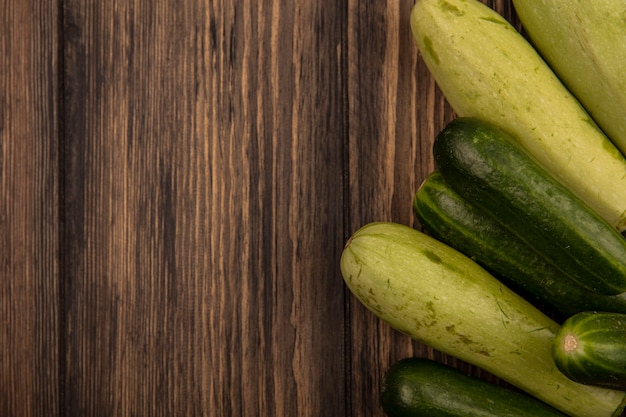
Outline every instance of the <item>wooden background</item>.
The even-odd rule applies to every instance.
[[[106,0],[0,0],[0,416],[47,416],[383,416],[377,398],[383,372],[394,361],[412,354],[449,360],[389,329],[363,308],[345,288],[337,265],[344,243],[353,231],[370,221],[388,220],[417,226],[410,205],[418,184],[432,168],[431,147],[434,136],[453,115],[420,59],[410,33],[409,15],[413,0]],[[517,25],[510,1],[489,1],[492,6]]]

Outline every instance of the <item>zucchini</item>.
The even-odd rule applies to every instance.
[[[590,1],[554,0],[550,1],[528,0],[512,0],[517,14],[533,44],[561,80],[578,99],[603,130],[621,151],[626,154],[626,78],[623,66],[626,59],[626,3],[622,0],[596,0]]]
[[[626,293],[613,296],[605,296],[593,293],[574,282],[545,258],[542,252],[537,251],[503,226],[490,215],[470,204],[448,185],[439,171],[433,171],[420,186],[414,197],[413,207],[415,215],[421,225],[430,235],[460,251],[485,268],[510,288],[532,301],[536,305],[547,305],[560,314],[560,318],[566,318],[579,312],[598,309],[626,314]]]
[[[579,313],[567,319],[557,333],[553,347],[553,354],[555,363],[558,369],[571,379],[580,383],[620,390],[626,390],[626,314],[590,311]]]
[[[492,216],[511,232],[516,234],[528,244],[533,246],[578,284],[593,292],[605,295],[615,295],[626,291],[626,240],[612,227],[546,171],[504,131],[488,123],[472,118],[457,118],[448,124],[436,137],[433,147],[435,163],[447,183],[469,202]]]
[[[607,417],[617,415],[624,408],[625,392],[583,385],[573,382],[556,369],[552,360],[551,347],[559,325],[521,297],[506,287],[471,259],[447,245],[413,228],[398,223],[369,223],[353,234],[341,254],[340,269],[346,285],[359,301],[374,314],[393,328],[439,351],[483,369],[557,409],[576,417]]]
[[[447,100],[458,116],[479,118],[494,124],[508,132],[550,172],[619,231],[626,229],[626,159],[599,128],[582,106],[566,88],[525,38],[499,14],[478,0],[417,0],[410,17],[412,32],[420,54]]]
[[[385,373],[381,391],[381,405],[388,417],[417,417],[421,416],[440,417],[566,417],[566,415],[526,394],[467,375],[456,369],[438,362],[423,358],[414,357],[402,359],[393,364]]]

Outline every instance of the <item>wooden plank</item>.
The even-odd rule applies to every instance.
[[[0,416],[58,416],[60,402],[58,378],[59,345],[58,328],[59,288],[59,136],[57,120],[59,92],[58,71],[58,2],[20,1],[1,0],[0,6]]]
[[[344,290],[337,266],[343,239],[343,163],[346,126],[344,63],[345,10],[330,0],[321,2],[275,0],[156,2],[125,0],[114,2],[67,0],[65,4],[65,41],[66,127],[69,150],[64,169],[66,174],[67,240],[63,244],[68,257],[67,320],[66,412],[68,416],[161,415],[313,416],[345,414],[344,360],[345,354]]]
[[[412,199],[420,183],[434,167],[431,150],[434,136],[455,116],[417,52],[410,29],[409,17],[414,1],[406,0],[399,1],[385,0],[365,2],[351,0],[349,4],[348,23],[349,40],[348,44],[349,154],[349,204],[350,218],[347,223],[351,233],[371,221],[391,221],[420,228],[412,212]],[[347,301],[349,306],[350,362],[351,371],[347,376],[350,390],[351,416],[384,416],[380,403],[379,394],[384,373],[392,363],[404,357],[419,356],[434,358],[465,370],[477,376],[500,383],[495,377],[413,341],[393,330],[364,308],[354,297],[350,296]],[[501,13],[519,27],[510,1],[499,0],[486,3]]]

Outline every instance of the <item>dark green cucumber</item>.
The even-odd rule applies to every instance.
[[[528,244],[533,246],[571,278],[590,291],[606,295],[615,295],[626,291],[626,240],[609,224],[544,169],[504,131],[486,122],[473,118],[457,118],[447,125],[435,139],[434,148],[435,163],[449,185],[472,204],[489,213]]]
[[[562,373],[575,382],[624,391],[626,390],[626,314],[590,311],[579,313],[567,319],[557,333],[553,346],[553,356],[556,366]]]
[[[626,313],[626,294],[607,296],[593,293],[574,282],[559,269],[545,259],[543,255],[505,228],[489,214],[470,204],[447,184],[439,171],[434,171],[423,182],[415,195],[413,206],[415,214],[421,225],[430,235],[464,253],[500,279],[503,283],[533,301],[547,304],[565,318],[583,311],[601,309],[614,312]]]
[[[415,357],[400,360],[392,365],[384,376],[381,393],[381,405],[386,414],[391,417],[554,417],[567,415],[527,395],[465,374],[449,366],[428,359]]]

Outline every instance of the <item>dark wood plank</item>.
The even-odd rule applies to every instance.
[[[59,84],[57,68],[58,48],[58,2],[20,1],[1,0],[0,6],[0,416],[58,416],[60,402],[58,378],[59,345],[58,330],[59,286],[59,147],[59,127],[57,123]]]
[[[421,178],[432,168],[429,149],[433,133],[444,112],[444,103],[424,67],[418,64],[416,51],[411,36],[408,18],[413,1],[385,1],[367,2],[351,1],[348,22],[349,33],[353,34],[348,45],[350,133],[349,141],[350,159],[349,169],[350,187],[350,233],[371,221],[391,221],[407,224],[414,224],[411,205],[412,195]],[[382,416],[378,394],[384,371],[394,359],[422,352],[417,345],[376,318],[351,295],[349,299],[352,371],[349,375],[351,390],[351,416]]]
[[[66,159],[67,255],[67,325],[66,416],[150,415],[302,416],[346,415],[344,375],[345,350],[344,291],[337,263],[343,243],[343,158],[347,128],[345,102],[345,10],[334,1],[196,1],[181,2],[125,0],[114,2],[71,0],[65,1],[66,126],[69,151]]]
[[[348,223],[350,233],[371,221],[391,221],[419,228],[419,224],[412,214],[412,199],[420,183],[434,167],[431,151],[434,136],[455,116],[417,52],[411,32],[409,18],[414,1],[406,0],[399,1],[385,0],[365,2],[349,1],[348,30],[350,35],[348,46],[348,65],[349,71],[348,94],[350,128],[349,141],[349,210],[351,214]],[[492,376],[424,346],[393,330],[368,311],[354,297],[349,297],[350,372],[347,378],[351,389],[351,416],[384,416],[378,398],[384,373],[392,363],[404,357],[419,356],[434,358],[494,382],[501,382]],[[510,1],[499,0],[486,3],[497,10],[519,27]]]

